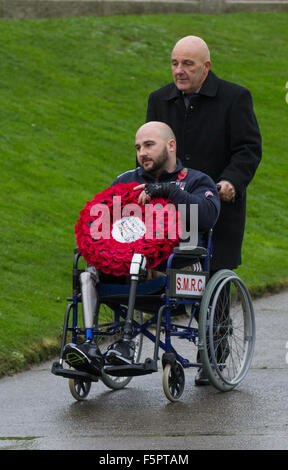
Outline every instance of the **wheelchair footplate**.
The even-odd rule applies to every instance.
[[[54,362],[52,366],[51,372],[55,375],[60,376],[71,379],[80,380],[87,382],[98,382],[98,381],[100,377],[95,375],[93,375],[87,372],[71,369],[66,369],[58,362]]]
[[[109,375],[121,377],[128,377],[144,375],[159,371],[158,370],[157,363],[158,362],[150,358],[146,358],[145,362],[143,363],[132,364],[112,366],[104,366],[104,372]]]

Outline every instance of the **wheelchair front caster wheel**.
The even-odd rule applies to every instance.
[[[165,366],[162,379],[162,383],[164,392],[167,398],[172,402],[177,401],[181,396],[184,390],[185,382],[185,376],[183,367],[180,363],[176,362],[172,367],[169,363]]]
[[[86,382],[82,380],[78,379],[74,379],[70,378],[69,381],[69,388],[72,395],[77,401],[81,401],[85,399],[88,395],[90,391],[91,387],[91,382]]]

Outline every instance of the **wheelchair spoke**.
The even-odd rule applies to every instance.
[[[254,314],[251,300],[248,291],[240,279],[233,272],[226,270],[222,270],[215,274],[210,280],[202,301],[200,314],[199,335],[202,339],[205,348],[201,354],[203,365],[209,379],[213,385],[223,391],[230,390],[236,386],[244,377],[248,371],[251,361],[253,353],[255,337],[255,331]]]

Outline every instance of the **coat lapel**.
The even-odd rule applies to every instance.
[[[219,84],[219,80],[217,76],[210,70],[206,79],[202,85],[202,86],[199,92],[200,95],[205,95],[211,97],[215,97],[217,93]],[[174,83],[171,83],[170,86],[167,91],[166,96],[164,94],[164,100],[167,101],[171,101],[183,103],[182,94],[177,88]]]

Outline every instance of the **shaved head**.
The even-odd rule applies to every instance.
[[[171,60],[172,72],[175,85],[181,91],[187,94],[195,93],[202,85],[206,79],[210,69],[211,65],[209,48],[208,47],[204,40],[196,36],[186,36],[178,41],[175,45],[172,51]]]
[[[146,123],[139,128],[136,134],[145,132],[146,133],[152,132],[157,134],[166,144],[170,139],[176,140],[174,133],[170,127],[166,124],[162,122],[156,121],[151,121],[147,123]]]
[[[186,51],[191,54],[191,51],[196,52],[199,57],[204,62],[208,60],[210,61],[210,52],[208,47],[205,41],[199,37],[191,35],[181,38],[175,45],[173,50],[174,52],[178,50],[185,51]]]
[[[175,171],[176,163],[176,141],[175,136],[171,128],[166,123],[155,121],[150,121],[141,126],[138,130],[135,137],[135,147],[137,151],[137,159],[140,166],[146,171],[157,177],[165,170],[169,172]]]

